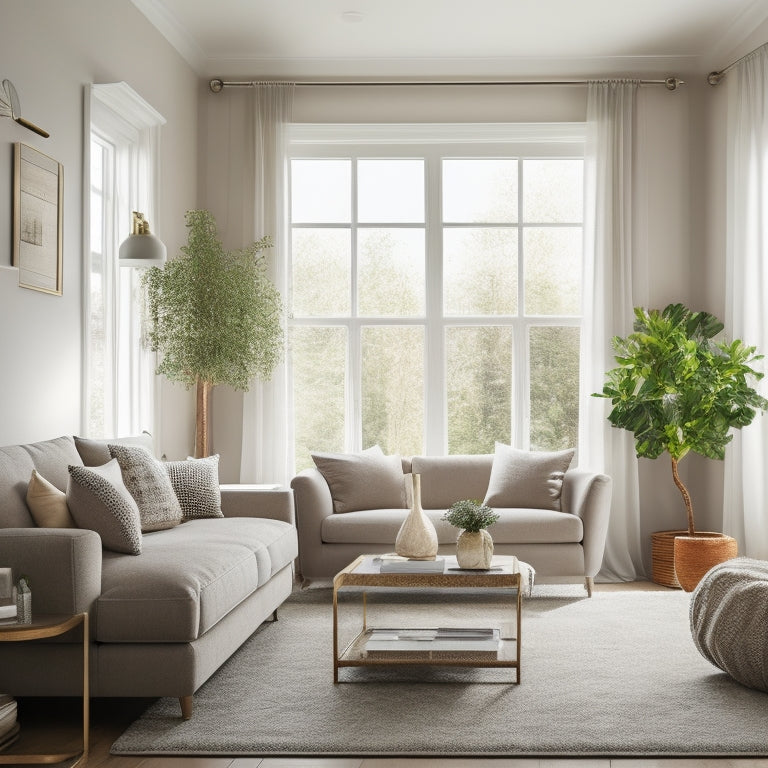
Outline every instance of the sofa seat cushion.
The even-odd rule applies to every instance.
[[[96,639],[102,642],[191,642],[206,632],[235,607],[296,557],[295,528],[281,521],[253,518],[192,520],[170,529],[144,534],[142,555],[130,557],[104,551],[102,575],[102,592],[97,604]]]
[[[495,542],[501,544],[554,543],[579,543],[583,537],[582,520],[578,516],[557,511],[519,508],[494,508],[500,519],[488,529]],[[380,509],[329,515],[323,520],[321,534],[324,543],[376,544],[391,544],[393,548],[400,527],[408,514],[408,510],[394,509]],[[441,519],[446,510],[424,510],[435,526],[439,545],[455,543],[460,531]]]

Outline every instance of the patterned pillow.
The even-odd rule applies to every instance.
[[[65,493],[57,488],[33,468],[26,495],[26,501],[36,525],[40,527],[75,528],[76,525],[68,509]]]
[[[139,511],[136,503],[123,482],[120,467],[115,459],[100,467],[69,466],[69,479],[66,496],[69,509],[78,527],[96,531],[101,537],[103,546],[107,549],[123,553],[137,555],[141,553],[142,543]]]
[[[113,444],[108,445],[111,456],[118,461],[125,485],[138,506],[142,532],[150,532],[174,527],[182,521],[182,511],[168,476],[161,462],[156,459],[144,448]]]
[[[185,461],[171,461],[164,464],[172,486],[180,505],[184,519],[209,518],[218,518],[223,517],[218,471],[219,454],[199,459],[189,458]]]

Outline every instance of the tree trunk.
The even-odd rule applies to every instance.
[[[196,387],[196,418],[195,441],[195,458],[203,458],[211,455],[210,416],[211,394],[213,387],[210,382],[198,380]]]
[[[671,457],[673,478],[676,485],[682,494],[686,509],[688,525],[688,536],[695,536],[693,508],[691,499],[686,487],[679,478],[678,469],[678,461],[673,457]]]

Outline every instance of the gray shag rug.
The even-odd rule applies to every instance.
[[[332,683],[332,615],[330,589],[297,591],[280,609],[278,622],[264,624],[196,694],[192,720],[182,722],[177,699],[159,699],[112,745],[111,754],[161,755],[444,756],[633,756],[768,756],[768,694],[742,686],[701,657],[691,638],[688,615],[690,596],[681,592],[596,592],[591,600],[565,588],[566,597],[534,597],[523,602],[521,685],[509,684],[515,671],[413,667],[390,669],[341,668],[339,685]],[[501,603],[481,595],[449,596],[406,604],[399,595],[391,594],[369,599],[369,624],[424,626],[488,623],[488,616],[510,617]],[[351,633],[362,615],[358,595],[342,600],[343,631]]]

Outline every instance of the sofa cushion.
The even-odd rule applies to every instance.
[[[167,461],[164,466],[181,507],[184,519],[211,518],[223,517],[218,470],[219,464],[219,454],[199,459],[189,458],[185,461]]]
[[[103,562],[102,591],[97,608],[96,638],[104,642],[191,642],[213,626],[243,600],[297,557],[294,527],[281,521],[254,518],[194,519],[174,528],[145,535],[143,552],[140,558],[128,558],[105,553]]]
[[[26,496],[26,501],[35,523],[39,527],[62,528],[73,528],[77,527],[69,511],[66,499],[66,493],[58,489],[33,468]]]
[[[399,455],[386,456],[377,445],[360,453],[346,454],[311,453],[313,460],[328,484],[333,501],[334,512],[338,513],[381,508],[406,508],[406,493],[402,461]]]
[[[108,449],[112,457],[118,461],[126,487],[138,506],[142,532],[149,532],[169,528],[179,524],[182,519],[182,511],[168,475],[163,464],[155,458],[144,448],[109,443]]]
[[[111,457],[108,445],[115,444],[142,447],[153,454],[153,443],[152,436],[146,431],[138,435],[107,439],[94,439],[74,436],[74,444],[84,466],[101,466],[110,461]]]
[[[423,508],[434,509],[442,508],[446,511],[454,502],[466,499],[483,499],[487,489],[493,460],[493,454],[474,455],[424,456],[414,456],[411,463],[413,473],[421,476],[421,500]]]
[[[583,523],[578,516],[550,510],[496,507],[494,511],[499,515],[499,520],[487,529],[496,544],[558,543],[579,543],[583,538]],[[406,510],[388,509],[384,510],[368,510],[349,513],[342,516],[330,515],[323,520],[321,534],[324,543],[335,543],[391,545],[394,552],[394,542],[400,527],[408,514]],[[445,509],[424,511],[435,526],[439,545],[448,545],[456,542],[460,531],[442,519]]]
[[[123,483],[121,471],[116,459],[101,467],[69,466],[70,478],[67,490],[67,503],[73,518],[79,527],[95,531],[101,536],[103,548],[127,554],[138,555],[142,550],[139,510],[133,498]]]
[[[574,455],[574,449],[555,452],[522,451],[497,442],[488,488],[483,503],[491,507],[514,507],[559,510],[563,479]]]
[[[27,490],[32,470],[36,469],[61,492],[66,490],[69,478],[68,469],[69,464],[83,464],[70,435],[36,443],[0,447],[0,497],[4,501],[0,507],[0,527],[32,527],[34,523],[25,500]]]

